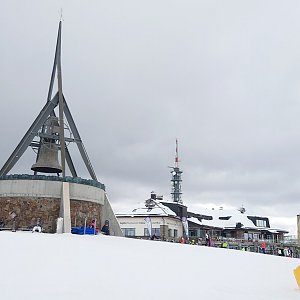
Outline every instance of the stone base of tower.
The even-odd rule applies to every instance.
[[[0,178],[0,227],[13,229],[28,230],[38,223],[38,221],[42,223],[43,231],[49,233],[55,233],[57,220],[61,215],[61,207],[62,179],[54,176],[9,175]],[[79,178],[67,178],[69,185],[70,207],[70,218],[71,226],[78,227],[90,224],[92,220],[96,220],[96,226],[101,228],[107,219],[110,224],[110,230],[112,235],[122,236],[122,232],[110,205],[105,192],[104,187],[101,183],[90,180],[83,180]]]

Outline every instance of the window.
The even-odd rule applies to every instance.
[[[256,226],[259,227],[266,227],[267,223],[266,225],[266,220],[261,220],[257,219],[256,222]]]
[[[155,234],[158,238],[160,235],[160,229],[158,228],[152,228],[152,235],[153,235]],[[148,236],[149,238],[149,233],[148,228],[144,228],[144,236]]]
[[[178,230],[176,229],[174,229],[174,237],[176,238],[178,235]]]
[[[125,237],[134,236],[135,236],[135,228],[122,228],[122,231]]]
[[[198,236],[197,232],[198,234],[197,230],[189,230],[189,235],[192,237],[197,237]]]
[[[255,241],[259,240],[259,234],[257,233],[244,233],[244,239],[250,241]]]
[[[154,235],[155,234],[158,238],[160,235],[160,228],[152,228],[152,235]]]

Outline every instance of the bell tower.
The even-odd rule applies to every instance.
[[[59,24],[57,39],[54,62],[51,77],[46,103],[28,130],[11,155],[3,166],[0,171],[0,176],[6,176],[22,156],[28,147],[33,148],[37,154],[36,161],[31,168],[36,176],[37,173],[55,173],[63,178],[66,176],[66,162],[73,178],[78,176],[66,143],[76,143],[84,163],[92,179],[97,181],[97,178],[82,141],[62,91],[61,53],[61,42],[62,20]],[[53,87],[55,82],[55,77],[57,77],[57,84],[58,90],[52,98]],[[69,137],[64,136],[67,129],[69,133]],[[55,110],[58,106],[58,117]]]
[[[15,149],[0,170],[0,206],[5,209],[0,209],[0,220],[5,220],[5,227],[12,227],[14,231],[30,227],[33,221],[43,223],[43,232],[54,233],[70,233],[74,227],[84,226],[93,220],[97,221],[99,227],[109,222],[111,235],[123,235],[120,226],[114,214],[105,190],[105,185],[98,181],[95,173],[63,93],[61,62],[61,44],[62,22],[60,20],[58,31],[54,61],[46,103]],[[35,162],[32,162],[31,169],[35,174],[11,174],[11,170],[29,147],[33,149],[36,154]],[[69,143],[76,143],[84,164],[91,178],[78,178],[68,147]],[[53,96],[52,94],[55,85],[57,91]]]

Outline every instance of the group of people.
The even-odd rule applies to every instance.
[[[33,234],[35,232],[41,233],[42,231],[42,223],[40,218],[37,218],[36,224],[32,226],[32,230]],[[106,220],[104,225],[103,225],[101,229],[101,233],[105,235],[110,235],[109,222],[110,221]],[[96,228],[96,221],[97,220],[93,219],[89,226],[91,228],[95,228],[98,233],[98,228]]]
[[[280,256],[290,257],[294,257],[294,253],[292,248],[290,247],[283,247],[281,248],[277,248],[277,255]],[[263,242],[260,247],[262,252],[262,253],[266,254],[266,250],[267,246],[265,242]]]
[[[278,255],[278,256],[293,257],[293,252],[291,248],[289,247],[285,247],[283,248],[279,248],[277,249]]]
[[[285,248],[283,249],[278,249],[278,254],[279,256],[283,256],[292,257],[293,253],[291,249],[289,248]],[[194,239],[187,241],[182,237],[181,237],[179,241],[179,243],[184,243],[182,244],[188,243],[192,245],[197,245],[195,244],[202,245],[201,240],[200,241],[199,239],[197,244]],[[205,234],[205,246],[212,247],[213,245],[212,239],[207,231]],[[266,254],[267,246],[268,245],[264,242],[262,242],[259,248],[263,254]],[[227,241],[225,240],[223,240],[220,245],[221,248],[229,248],[229,245]],[[242,247],[241,249],[242,251],[246,251],[249,250],[245,247]]]
[[[292,257],[294,257],[294,253],[292,248],[290,247],[282,247],[284,248],[279,248],[277,249],[277,253],[276,252],[272,254],[276,254],[279,256]],[[205,246],[213,247],[211,246],[213,246],[211,237],[210,237],[208,233],[206,233],[205,236]],[[264,242],[262,242],[259,247],[261,253],[266,254],[267,252],[267,244]],[[220,245],[221,248],[229,248],[229,245],[227,241],[225,240],[223,240]],[[250,251],[248,247],[243,246],[240,250],[245,251]],[[189,244],[194,245],[196,245],[197,244],[194,239],[189,242]],[[182,237],[180,240],[180,243],[185,243],[184,239]],[[298,257],[297,254],[296,257]],[[199,245],[199,240],[198,243]]]
[[[179,243],[184,244],[186,244],[197,245],[196,241],[194,239],[188,240],[190,239],[184,239],[186,238],[182,237],[179,239]],[[205,246],[211,247],[213,246],[212,239],[207,232],[205,235]],[[198,240],[198,245],[201,245],[200,240]]]

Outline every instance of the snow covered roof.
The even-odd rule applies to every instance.
[[[241,223],[242,228],[269,229],[265,227],[256,227],[254,223],[248,218],[248,215],[237,210],[219,209],[207,210],[209,209],[204,209],[200,211],[202,215],[211,216],[213,220],[209,220],[203,219],[200,221],[196,218],[188,218],[188,220],[192,222],[200,225],[213,227],[224,228],[224,229],[229,228],[236,228],[237,223]]]
[[[254,220],[257,218],[268,219],[264,217],[254,217],[253,215],[249,215],[244,212],[244,213],[237,209],[208,209],[202,208],[201,211],[193,212],[189,211],[190,217],[188,217],[188,221],[198,225],[203,226],[226,229],[236,229],[238,224],[244,229],[266,230],[272,233],[287,233],[287,231],[278,229],[271,229],[267,227],[256,226],[250,218]],[[167,201],[155,201],[156,205],[150,209],[146,207],[144,202],[138,204],[136,208],[126,209],[128,210],[124,212],[116,213],[116,217],[127,216],[133,217],[136,216],[171,216],[175,217],[177,216],[175,212],[162,203],[167,203]],[[202,216],[212,217],[212,219],[198,218]],[[175,202],[170,202],[173,204]]]
[[[146,207],[145,207],[144,203],[140,203],[138,208],[131,209],[125,212],[116,213],[116,216],[146,216],[144,215],[151,216],[156,216],[154,215],[163,216],[176,216],[176,214],[170,209],[162,204],[158,202],[157,201],[157,205],[154,207],[150,209]]]
[[[272,229],[268,228],[267,230],[271,233],[288,233],[288,231],[280,229]]]
[[[199,225],[203,225],[202,222],[197,219],[198,218],[190,217],[192,218],[188,218],[188,221],[192,222]]]

